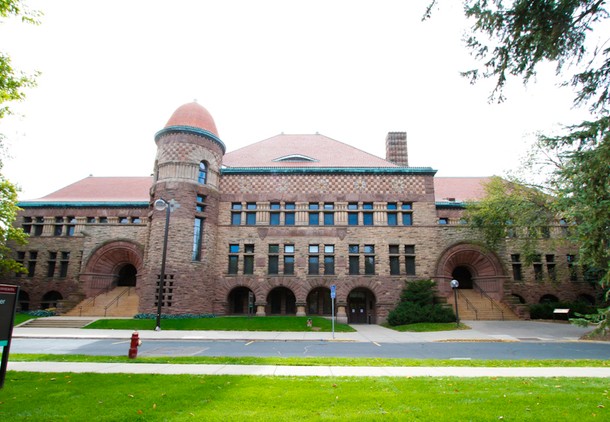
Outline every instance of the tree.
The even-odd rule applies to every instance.
[[[11,252],[6,243],[10,241],[22,244],[26,242],[27,236],[22,229],[13,226],[18,210],[17,203],[17,188],[0,173],[0,274],[12,273],[25,271],[24,267],[11,257]],[[29,76],[12,68],[10,57],[0,51],[0,119],[11,113],[9,106],[10,102],[23,100],[25,96],[24,89],[35,85],[35,76]],[[40,13],[28,9],[21,0],[0,0],[0,18],[18,17],[25,23],[37,24]],[[2,137],[0,133],[0,150],[2,147]],[[0,160],[0,172],[3,167]]]
[[[600,270],[600,284],[608,290],[610,286],[610,173],[609,169],[610,129],[610,47],[604,47],[605,39],[597,46],[590,35],[600,28],[599,24],[609,17],[605,0],[463,0],[465,14],[473,23],[469,34],[466,38],[466,45],[478,60],[480,67],[462,72],[474,83],[481,79],[495,79],[495,86],[489,98],[494,101],[505,101],[504,88],[510,77],[520,79],[526,84],[531,81],[542,63],[551,63],[555,65],[556,72],[563,80],[562,84],[575,88],[574,106],[589,108],[590,119],[576,124],[566,124],[561,135],[540,135],[534,147],[534,160],[529,161],[530,172],[547,174],[542,183],[521,179],[520,183],[537,187],[552,198],[554,212],[574,224],[572,235],[579,247],[579,260],[581,264]],[[424,17],[428,18],[440,1],[432,0]],[[507,224],[512,220],[498,220],[495,224]],[[546,202],[541,209],[545,214],[548,208]]]

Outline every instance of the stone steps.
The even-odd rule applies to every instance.
[[[502,303],[495,301],[495,306],[491,306],[489,299],[483,297],[477,291],[466,289],[460,289],[458,297],[458,308],[460,319],[467,320],[519,320],[519,318],[509,307]],[[454,300],[453,296],[447,301],[454,306]],[[466,297],[470,303],[468,303],[464,297]],[[503,314],[498,308],[502,308]],[[476,311],[472,307],[476,309]]]
[[[80,318],[58,317],[45,317],[43,318],[38,318],[29,320],[25,322],[18,327],[22,328],[82,328],[96,320],[96,318]]]
[[[75,306],[72,310],[68,311],[65,315],[78,317],[83,316],[96,316],[101,317],[105,316],[126,317],[131,317],[138,313],[139,299],[133,287],[128,293],[129,287],[117,287],[106,293],[101,294],[96,297],[93,304],[90,297]],[[119,297],[118,301],[113,302]]]

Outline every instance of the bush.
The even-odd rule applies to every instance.
[[[582,302],[552,302],[546,303],[533,304],[529,306],[530,314],[530,319],[554,319],[555,316],[553,312],[556,308],[570,309],[568,318],[574,318],[578,312],[578,314],[595,314],[597,308]]]
[[[40,310],[23,312],[21,313],[26,314],[35,317],[44,317],[55,316],[56,312],[55,311],[51,309],[46,309],[48,310]]]
[[[394,326],[410,324],[422,322],[454,322],[456,318],[452,308],[434,303],[434,289],[435,283],[430,280],[416,280],[418,281],[408,282],[405,288],[401,294],[401,301],[394,310],[391,311],[388,316],[388,324]]]

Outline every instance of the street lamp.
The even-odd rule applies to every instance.
[[[450,281],[450,283],[452,290],[453,288],[454,294],[455,307],[456,319],[456,324],[458,328],[459,326],[459,316],[458,307],[457,290],[459,286],[459,284],[458,280],[454,279]]]
[[[173,200],[169,202],[160,197],[154,203],[154,208],[159,211],[165,210],[166,214],[162,255],[158,295],[157,300],[157,306],[156,331],[161,331],[161,317],[162,305],[164,298],[165,270],[167,250],[168,236],[170,219],[170,215],[174,202]]]

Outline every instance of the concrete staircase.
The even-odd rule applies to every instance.
[[[59,316],[55,317],[48,317],[31,319],[18,326],[22,328],[82,328],[96,320],[98,318],[86,318],[68,317]]]
[[[493,306],[489,299],[476,290],[470,289],[459,289],[458,294],[458,306],[459,316],[461,320],[517,320],[521,319],[506,305],[498,301],[494,301]],[[453,295],[448,300],[455,310],[454,297]]]
[[[108,292],[100,294],[94,298],[88,298],[84,300],[64,315],[77,317],[86,316],[94,316],[101,317],[105,316],[124,317],[132,317],[138,313],[139,299],[133,287],[127,287],[121,286],[113,289]]]

